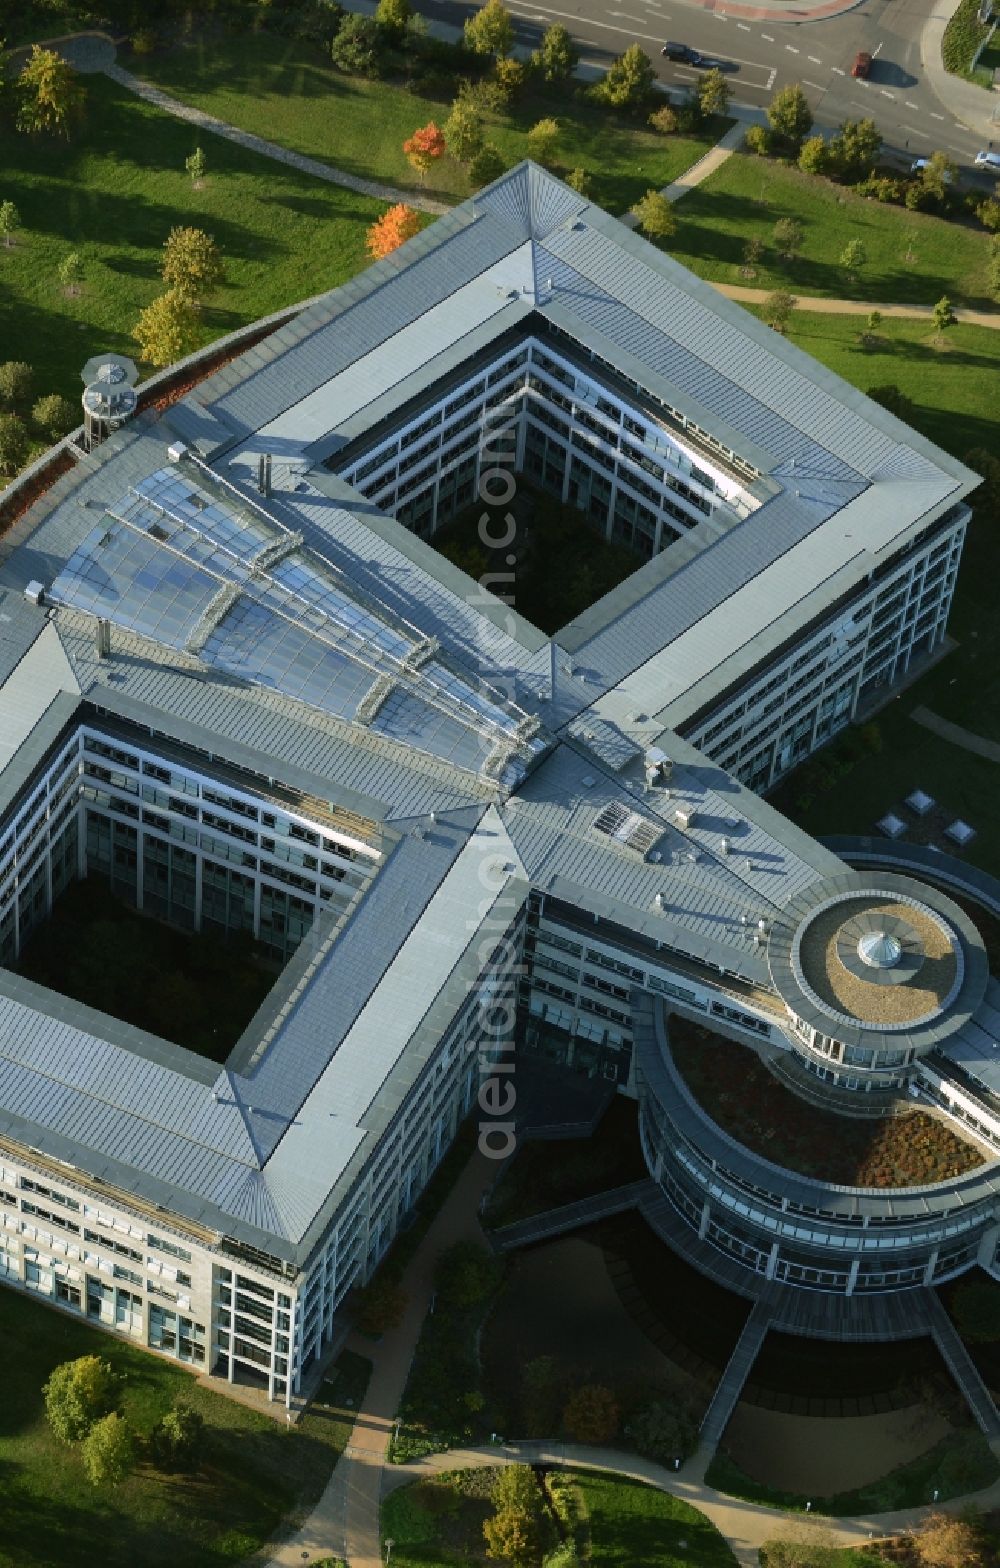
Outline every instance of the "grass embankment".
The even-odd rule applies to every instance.
[[[943,1123],[918,1110],[885,1119],[862,1119],[838,1115],[809,1104],[779,1083],[750,1048],[725,1039],[674,1015],[670,1021],[670,1043],[674,1061],[696,1099],[728,1134],[765,1159],[817,1179],[851,1187],[892,1188],[924,1185],[959,1175],[984,1163],[980,1153]]]
[[[784,1511],[805,1512],[807,1500],[815,1510],[831,1516],[851,1516],[899,1510],[927,1505],[935,1494],[941,1502],[987,1487],[1000,1476],[1000,1464],[980,1432],[969,1429],[951,1433],[924,1454],[866,1486],[841,1493],[811,1498],[770,1488],[745,1475],[722,1449],[713,1458],[706,1473],[706,1483],[727,1494]]]
[[[665,246],[677,259],[711,281],[790,291],[797,296],[810,294],[883,303],[932,304],[946,293],[956,305],[993,308],[987,285],[989,235],[983,230],[939,217],[865,199],[849,188],[772,160],[736,153],[677,205],[678,230]],[[804,228],[800,255],[794,261],[781,261],[773,241],[773,226],[781,218],[797,218]],[[863,242],[868,259],[855,277],[849,277],[838,261],[847,242],[856,237]],[[749,238],[760,238],[766,249],[753,277],[741,276],[745,243]]]
[[[206,36],[135,63],[136,72],[172,94],[238,126],[362,177],[446,199],[462,199],[471,192],[465,168],[447,156],[435,162],[422,183],[402,153],[402,142],[431,119],[442,126],[450,110],[450,99],[417,94],[401,85],[350,78],[336,71],[315,49],[268,34],[242,37]],[[617,215],[627,210],[649,187],[666,185],[717,140],[728,122],[715,120],[696,137],[664,136],[616,118],[606,111],[563,92],[558,98],[529,95],[506,112],[488,117],[487,135],[512,163],[527,155],[526,131],[541,117],[556,114],[562,131],[555,154],[559,170],[584,167],[593,177],[593,200]],[[209,137],[205,149],[211,158],[217,140]]]
[[[120,1341],[9,1289],[0,1293],[0,1325],[5,1351],[3,1411],[0,1421],[0,1470],[3,1480],[0,1568],[70,1568],[99,1563],[108,1568],[222,1568],[256,1551],[281,1525],[296,1521],[316,1501],[346,1443],[353,1418],[346,1397],[358,1404],[371,1366],[360,1358],[344,1355],[326,1388],[328,1397],[294,1428],[212,1391],[175,1364]],[[41,1388],[55,1364],[87,1353],[106,1357],[124,1379],[121,1408],[136,1431],[145,1436],[179,1396],[200,1411],[207,1425],[206,1459],[196,1475],[163,1475],[144,1464],[118,1489],[98,1491],[86,1480],[78,1450],[55,1441],[45,1420]]]
[[[201,189],[195,189],[183,165],[202,135],[190,126],[160,112],[101,76],[88,76],[86,120],[69,144],[57,137],[0,136],[4,198],[14,202],[23,220],[11,249],[0,247],[0,359],[24,359],[36,369],[36,394],[56,391],[75,400],[81,391],[79,373],[88,356],[109,350],[134,355],[131,331],[141,309],[163,288],[159,270],[163,242],[174,225],[198,225],[214,235],[224,256],[228,279],[202,311],[200,336],[203,342],[348,279],[366,262],[365,230],[384,209],[385,204],[325,183],[215,137],[206,148],[210,171]],[[58,282],[58,267],[69,251],[79,252],[87,273],[81,294],[69,298]]]
[[[561,1497],[570,1492],[569,1507],[560,1510],[571,1514],[579,1559],[600,1568],[731,1568],[735,1560],[725,1540],[701,1513],[675,1497],[629,1479],[586,1471],[559,1472]],[[497,1471],[486,1469],[480,1471],[452,1472],[401,1488],[386,1499],[382,1512],[382,1535],[393,1541],[392,1561],[399,1568],[466,1568],[489,1564],[481,1525],[493,1512],[489,1493]]]
[[[986,88],[991,87],[992,73],[981,59],[974,68],[972,62],[978,49],[989,34],[989,24],[979,21],[980,0],[962,0],[948,22],[942,40],[942,60],[947,71]]]

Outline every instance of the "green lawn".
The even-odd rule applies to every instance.
[[[899,1510],[929,1504],[936,1490],[942,1502],[989,1486],[1000,1474],[1000,1465],[982,1434],[970,1427],[951,1433],[922,1455],[868,1485],[846,1492],[812,1498],[814,1508],[830,1516],[843,1517]],[[805,1511],[806,1497],[765,1486],[747,1477],[721,1448],[709,1463],[705,1482],[728,1495],[785,1511]]]
[[[134,63],[131,68],[170,93],[240,127],[364,177],[450,199],[467,197],[471,189],[463,166],[446,156],[430,170],[422,186],[402,153],[402,142],[418,127],[433,119],[441,126],[449,113],[449,101],[417,94],[400,85],[348,78],[325,63],[318,51],[272,34],[205,38]],[[665,137],[616,118],[565,93],[557,98],[528,98],[507,114],[493,117],[487,134],[513,163],[526,155],[526,130],[542,116],[556,114],[564,131],[555,154],[561,171],[584,166],[593,176],[593,199],[613,213],[622,213],[651,186],[663,186],[688,167],[721,135],[727,121],[714,122],[699,137]],[[206,140],[207,156],[214,158],[217,139]]]
[[[573,1528],[581,1558],[596,1568],[732,1568],[735,1559],[724,1539],[702,1514],[682,1501],[633,1480],[586,1471],[561,1472],[576,1493]],[[449,1473],[400,1488],[386,1499],[382,1512],[382,1537],[393,1541],[391,1559],[396,1568],[477,1568],[488,1564],[481,1524],[492,1512],[488,1494],[495,1472],[487,1470]]]
[[[807,175],[774,160],[736,153],[677,206],[678,230],[667,246],[676,258],[709,280],[732,284],[745,282],[764,289],[787,288],[796,295],[815,294],[883,302],[932,304],[946,292],[954,302],[986,309],[993,305],[987,286],[989,238],[985,231],[942,218],[868,200],[831,181]],[[791,263],[780,262],[772,242],[773,223],[782,217],[798,217],[804,228],[801,257]],[[848,279],[838,261],[846,243],[852,237],[863,240],[868,261],[855,280]],[[743,246],[749,237],[761,238],[767,248],[754,278],[742,278]]]
[[[329,1408],[312,1410],[295,1429],[207,1389],[182,1369],[11,1290],[0,1292],[0,1329],[5,1347],[4,1397],[0,1406],[0,1472],[3,1489],[0,1568],[74,1568],[99,1563],[108,1568],[220,1568],[254,1552],[290,1516],[297,1518],[316,1500],[347,1440],[349,1412],[336,1404],[343,1390],[358,1403],[371,1365],[357,1357],[342,1357]],[[54,1441],[45,1420],[40,1389],[52,1368],[61,1361],[91,1352],[105,1356],[125,1379],[121,1408],[139,1434],[147,1434],[176,1397],[184,1397],[202,1413],[208,1428],[206,1459],[198,1475],[165,1477],[144,1465],[116,1491],[97,1493],[85,1477],[77,1451]]]
[[[160,248],[173,224],[196,224],[213,234],[223,251],[229,279],[203,313],[203,341],[344,281],[365,264],[365,228],[385,209],[383,204],[327,184],[213,138],[209,178],[195,191],[183,167],[198,138],[192,128],[154,109],[102,77],[87,77],[88,104],[85,124],[72,142],[0,133],[4,198],[15,202],[24,224],[12,249],[0,248],[0,358],[24,359],[36,368],[36,393],[56,391],[75,399],[81,390],[79,373],[87,357],[105,350],[134,353],[130,332],[140,310],[163,287],[159,275]],[[56,277],[60,262],[71,249],[82,254],[88,280],[80,297],[66,298]]]

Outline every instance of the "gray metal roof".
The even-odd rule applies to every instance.
[[[339,929],[320,918],[222,1070],[10,976],[0,976],[0,1126],[20,1139],[212,1227],[300,1263],[418,1079],[478,972],[484,860],[504,865],[494,884],[514,908],[532,884],[642,937],[766,984],[750,925],[843,871],[843,864],[663,727],[847,588],[974,484],[974,476],[542,170],[525,163],[218,371],[163,416],[143,415],[58,479],[0,543],[0,800],[11,802],[50,746],[80,714],[99,715],[278,785],[354,811],[383,826],[382,866]],[[710,431],[759,471],[756,512],[708,519],[555,639],[547,639],[330,473],[321,459],[480,354],[510,327],[567,336],[684,419]],[[657,744],[675,761],[670,797],[643,787],[643,752]],[[274,492],[264,501],[252,484],[259,453],[272,454]],[[58,605],[47,613],[23,602],[28,580],[40,579]],[[97,656],[94,615],[112,622],[110,656]]]

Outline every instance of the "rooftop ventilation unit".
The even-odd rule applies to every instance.
[[[40,581],[33,579],[26,586],[24,590],[24,597],[30,602],[36,605],[41,605],[44,601],[44,586]]]
[[[111,652],[111,630],[110,621],[106,618],[101,617],[96,621],[95,638],[95,645],[97,656],[101,659],[109,657]]]
[[[729,854],[731,846],[731,840],[727,837],[722,837],[720,843],[720,848],[721,854],[725,856]]]
[[[697,816],[695,809],[691,807],[678,807],[674,813],[674,819],[678,827],[687,830],[691,828],[696,824]]]

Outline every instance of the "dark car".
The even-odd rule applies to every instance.
[[[695,66],[703,66],[706,62],[700,53],[688,45],[678,42],[668,42],[661,48],[661,55],[671,60]]]

